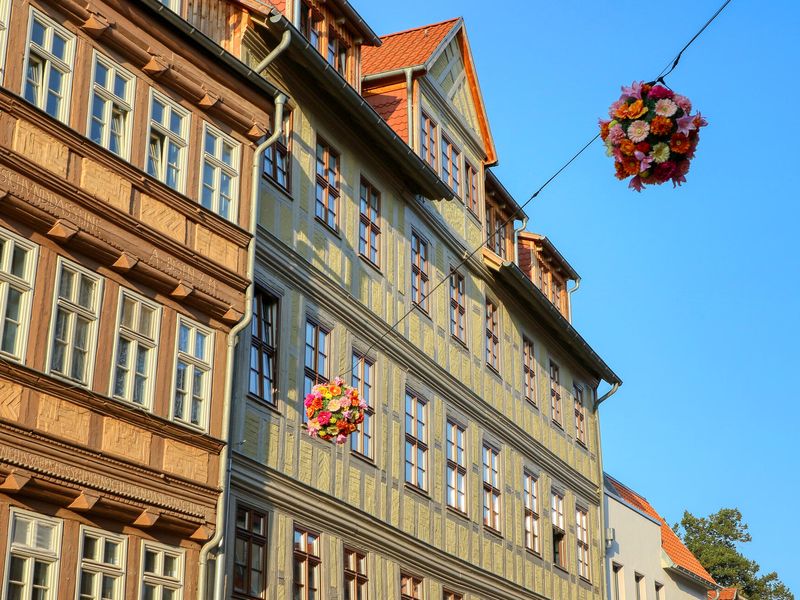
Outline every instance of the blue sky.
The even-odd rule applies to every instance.
[[[796,243],[800,206],[793,155],[800,135],[797,116],[800,4],[794,0],[734,1],[691,47],[667,82],[677,91],[688,96],[708,119],[686,186],[675,190],[669,184],[636,194],[613,177],[613,164],[597,143],[528,206],[532,230],[549,236],[584,278],[574,300],[575,325],[626,382],[601,409],[605,469],[647,497],[671,524],[687,509],[702,516],[723,507],[739,507],[750,527],[754,541],[743,549],[766,570],[773,570],[800,595],[800,521],[795,504],[800,491],[800,467],[792,449],[800,434],[800,403],[798,399],[800,258]],[[495,0],[406,0],[402,2],[354,0],[354,5],[380,35],[460,15],[464,17],[500,159],[496,172],[521,202],[596,132],[596,121],[619,94],[619,85],[654,78],[720,4],[722,0],[675,0],[668,4],[625,0]]]

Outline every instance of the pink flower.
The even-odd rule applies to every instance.
[[[344,385],[344,381],[341,377],[337,376],[336,378],[335,376],[333,383],[338,386],[340,386],[340,387]]]
[[[608,136],[606,140],[610,142],[614,145],[618,145],[626,138],[624,130],[621,125],[617,123],[610,128]]]
[[[349,421],[352,417],[352,411],[350,410],[346,410],[342,413],[342,417],[346,420]]]
[[[694,122],[697,128],[704,127],[708,125],[708,123],[706,119],[702,116],[700,112],[697,112],[695,116],[694,117]]]
[[[366,402],[367,401],[361,400],[359,404],[359,408],[363,410],[365,410],[368,406]]]
[[[657,115],[667,117],[672,117],[677,111],[678,107],[676,103],[672,100],[667,98],[662,98],[657,101],[655,107],[655,111]]]
[[[643,82],[639,81],[635,81],[629,86],[625,86],[621,87],[623,96],[630,97],[636,99],[641,99]]]
[[[332,413],[328,411],[321,411],[318,416],[318,421],[320,425],[325,425],[329,424],[331,419]]]
[[[304,404],[305,407],[309,407],[313,401],[314,398],[312,394],[309,394],[305,397]]]
[[[649,124],[645,121],[641,120],[637,120],[630,124],[627,133],[628,138],[635,143],[643,141],[647,138],[650,130]]]
[[[348,435],[344,434],[341,433],[337,435],[335,442],[340,445],[345,443],[347,440]]]
[[[694,122],[694,117],[687,114],[676,120],[677,128],[677,133],[681,133],[685,135],[688,135],[690,131],[697,129]]]
[[[621,99],[620,99],[611,104],[611,105],[609,109],[609,115],[612,119],[615,118],[615,114],[618,108],[626,104],[625,100]]]
[[[687,114],[691,112],[692,106],[691,102],[688,98],[684,96],[676,93],[673,97],[673,101]]]
[[[665,87],[660,85],[655,85],[648,93],[648,97],[654,99],[669,98],[673,98],[674,94],[672,91]]]
[[[635,151],[634,156],[640,163],[639,169],[641,173],[647,170],[654,159],[653,157],[646,154],[640,151]]]
[[[628,187],[638,192],[641,192],[644,186],[644,185],[639,175],[633,177],[630,182]]]

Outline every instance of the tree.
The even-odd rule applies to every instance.
[[[780,580],[776,572],[759,575],[760,567],[756,562],[745,557],[738,549],[740,545],[751,541],[751,536],[739,510],[734,508],[723,508],[707,517],[696,517],[686,510],[680,523],[674,525],[673,529],[704,567],[721,586],[738,588],[749,600],[794,600],[794,595]]]

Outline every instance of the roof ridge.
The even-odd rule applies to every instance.
[[[434,27],[458,21],[463,18],[459,16],[434,23],[428,24],[423,25],[408,29],[390,33],[379,36],[381,40],[390,37],[410,33],[428,28]]]
[[[612,481],[614,485],[619,485],[649,504],[651,504],[647,498],[629,486],[623,483],[608,473],[604,472],[605,476]]]

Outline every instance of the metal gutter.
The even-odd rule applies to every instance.
[[[355,23],[362,34],[364,34],[372,46],[380,46],[382,41],[375,31],[371,28],[361,16],[350,4],[347,0],[332,0],[332,4],[336,5],[344,14],[347,20]]]

